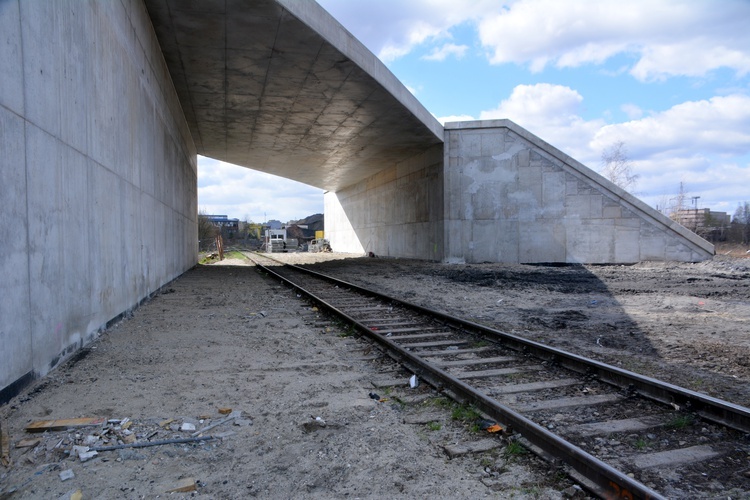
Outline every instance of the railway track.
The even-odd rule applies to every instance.
[[[420,378],[459,401],[471,404],[511,432],[522,435],[524,443],[538,454],[562,466],[565,471],[593,493],[603,498],[714,498],[716,486],[712,478],[721,475],[722,490],[737,491],[738,498],[750,495],[750,409],[495,330],[381,294],[298,266],[285,265],[254,253],[252,260],[266,272],[292,286],[325,309],[349,323]],[[680,485],[670,480],[679,469]]]

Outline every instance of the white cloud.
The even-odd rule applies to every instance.
[[[230,217],[243,219],[248,218],[256,222],[262,222],[268,219],[277,219],[284,222],[323,212],[323,191],[297,182],[204,157],[199,157],[198,172],[198,204],[200,209],[212,214],[225,214]]]
[[[453,0],[410,0],[406,2],[399,0],[381,0],[368,2],[345,0],[319,0],[319,3],[360,40],[369,49],[385,62],[390,62],[411,52],[416,47],[427,42],[451,39],[450,29],[470,20],[477,20],[490,9],[503,6],[495,0],[474,0],[470,2],[457,2]]]
[[[448,56],[453,56],[457,59],[463,58],[469,47],[466,45],[458,45],[450,43],[434,49],[429,55],[423,56],[423,59],[433,61],[444,61]]]
[[[677,75],[702,76],[715,69],[723,67],[731,68],[740,76],[750,72],[750,31],[745,27],[750,15],[750,2],[731,0],[722,3],[719,9],[715,3],[680,0],[632,0],[628,2],[617,0],[599,0],[595,2],[582,2],[578,0],[519,0],[506,9],[486,15],[479,23],[479,33],[482,44],[488,49],[490,61],[495,64],[510,63],[529,64],[531,71],[540,71],[549,64],[562,68],[601,63],[618,54],[624,54],[638,59],[629,72],[640,81],[658,80]]]
[[[718,6],[715,2],[687,0],[630,0],[598,0],[594,3],[575,0],[537,0],[456,2],[452,0],[383,0],[368,2],[345,0],[320,0],[321,5],[328,10],[373,52],[386,62],[405,56],[419,46],[451,38],[451,29],[468,22],[475,24],[482,44],[488,52],[488,59],[495,64],[512,63],[528,65],[532,71],[538,72],[551,64],[561,68],[603,63],[614,56],[621,54],[634,59],[628,70],[639,81],[661,80],[679,75],[699,77],[719,68],[730,68],[739,76],[750,74],[750,31],[746,27],[750,14],[750,3],[745,0],[726,0]],[[434,47],[430,57],[443,57],[439,47]]]
[[[443,125],[446,123],[451,122],[472,121],[477,120],[470,115],[451,115],[449,116],[439,117],[435,116],[438,121]]]
[[[692,154],[696,151],[721,155],[742,155],[750,153],[750,96],[741,95],[716,96],[708,100],[694,101],[679,104],[665,111],[637,120],[605,126],[592,139],[592,148],[599,149],[618,140],[631,145],[629,149],[635,154],[651,155],[664,154],[684,156]]]
[[[584,161],[589,155],[588,141],[606,123],[602,120],[585,121],[579,114],[583,98],[578,92],[566,86],[541,83],[533,85],[519,85],[514,88],[509,98],[501,102],[497,108],[480,112],[479,119],[485,120],[506,118],[527,129],[547,142],[554,145],[580,161]]]
[[[643,110],[638,106],[634,104],[627,103],[621,105],[620,108],[630,119],[640,119],[643,115]]]

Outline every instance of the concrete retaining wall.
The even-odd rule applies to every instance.
[[[0,240],[2,248],[0,263],[0,404],[36,377],[42,376],[91,339],[104,325],[195,264],[197,258],[196,153],[145,7],[137,0],[92,2],[7,0],[0,3],[0,152]]]
[[[667,261],[701,261],[711,258],[715,251],[712,245],[616,186],[604,178],[522,128],[507,120],[450,123],[445,125],[445,260],[458,262],[585,263],[631,263],[648,260]]]
[[[379,256],[388,256],[437,260],[442,259],[442,190],[443,182],[442,173],[443,149],[440,145],[386,169],[374,176],[340,191],[326,193],[324,199],[326,236],[330,241],[333,249],[338,252],[361,253],[372,252]]]

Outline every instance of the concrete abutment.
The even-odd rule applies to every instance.
[[[100,329],[194,265],[197,259],[197,155],[147,10],[140,0],[104,2],[31,2],[11,0],[0,3],[0,51],[3,73],[0,77],[0,204],[4,213],[0,221],[2,296],[0,312],[0,404],[32,381],[44,375],[91,341]]]

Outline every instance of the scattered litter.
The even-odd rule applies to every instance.
[[[96,452],[118,450],[126,448],[139,448],[157,446],[171,444],[176,444],[189,443],[213,439],[213,436],[200,436],[198,437],[182,438],[153,441],[143,441],[127,444],[108,446],[104,446],[92,448],[92,451],[98,451]]]
[[[228,416],[216,422],[205,427],[198,431],[193,433],[192,436],[196,436],[218,426],[240,417],[242,412],[238,411],[231,411]]]
[[[317,312],[320,310],[316,307],[312,307],[311,310],[313,312]]]
[[[76,418],[72,419],[67,419],[47,420],[37,421],[33,422],[24,429],[30,433],[39,433],[47,431],[59,431],[76,428],[101,425],[108,421],[103,418]]]
[[[603,346],[600,341],[601,341],[602,337],[597,337],[596,342],[597,345],[603,347]]]
[[[62,482],[70,479],[72,479],[75,477],[74,471],[72,469],[68,469],[59,473],[59,476]]]
[[[490,431],[488,430],[496,426],[500,427],[495,421],[491,420],[484,419],[480,419],[476,421],[476,422],[480,430],[484,430],[490,432],[498,432],[496,431]],[[499,429],[502,430],[502,428]]]
[[[416,375],[412,375],[409,381],[410,388],[412,388],[413,389],[418,387],[419,383],[418,379]]]
[[[82,489],[78,489],[76,490],[70,494],[69,500],[82,500],[83,498]]]
[[[392,332],[388,332],[385,336],[387,337],[391,337],[392,336]]]
[[[449,346],[445,349],[448,350],[458,350],[458,346]]]
[[[170,489],[166,491],[167,493],[188,492],[197,490],[197,484],[194,478],[184,478],[177,483],[177,487]]]
[[[381,397],[381,396],[376,393],[372,392],[370,392],[369,395],[370,398],[377,401],[378,402],[387,402],[388,400],[388,398]]]
[[[499,304],[503,302],[503,299],[500,299],[495,303]]]
[[[22,439],[16,443],[15,448],[21,448],[34,447],[38,445],[41,441],[41,439],[37,438],[26,438]]]
[[[196,425],[188,422],[183,422],[180,428],[180,431],[187,432],[192,432],[196,430]]]
[[[233,424],[233,425],[243,427],[249,426],[253,424],[253,422],[251,419],[243,418],[235,418]]]
[[[265,317],[266,317],[268,313],[265,311],[261,311],[259,312],[260,316]]]
[[[496,422],[492,420],[481,419],[477,421],[477,423],[480,429],[485,431],[489,433],[494,433],[501,432],[505,429]]]
[[[311,417],[311,421],[302,424],[303,429],[306,433],[310,433],[321,429],[326,428],[327,424],[322,417]]]
[[[173,421],[174,423],[174,419],[168,419],[159,423],[159,426],[163,428],[167,428]]]
[[[590,303],[590,305],[597,305],[598,301],[596,300],[591,300]]]
[[[232,409],[227,407],[223,407],[218,409],[218,413],[223,415],[227,415],[231,413],[232,411]]]
[[[83,453],[80,453],[78,456],[81,462],[85,462],[93,458],[98,455],[97,451],[91,450],[93,451],[87,451]]]
[[[377,331],[379,330],[378,327],[371,327],[369,328],[373,331]]]

